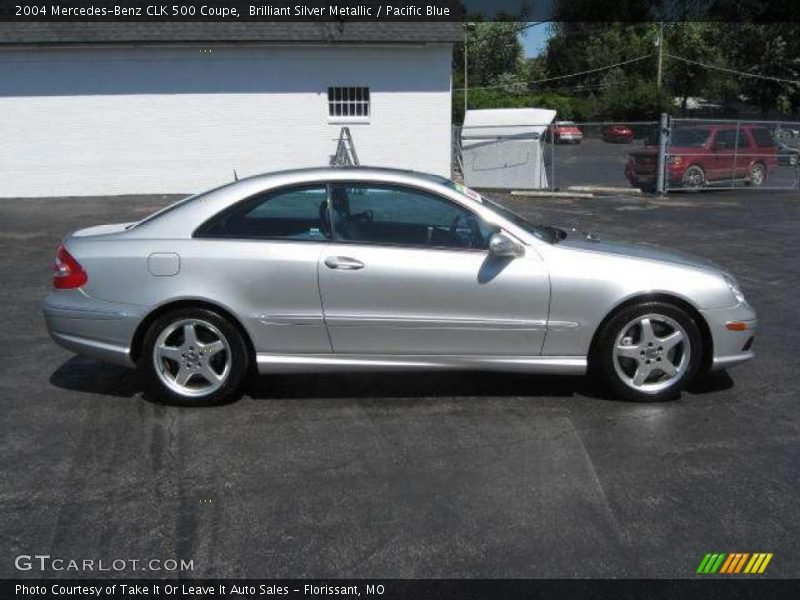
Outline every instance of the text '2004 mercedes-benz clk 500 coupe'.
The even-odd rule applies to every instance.
[[[142,369],[155,394],[164,401],[186,404],[224,402],[239,396],[250,373],[436,369],[471,369],[581,375],[589,372],[602,379],[616,396],[634,401],[674,399],[700,372],[733,366],[751,358],[756,317],[733,277],[707,261],[646,246],[607,242],[573,231],[535,224],[469,189],[438,176],[376,167],[300,169],[251,177],[178,202],[139,222],[96,226],[72,233],[57,250],[53,291],[44,301],[45,320],[55,342],[83,355]]]

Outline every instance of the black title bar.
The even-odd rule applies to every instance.
[[[546,21],[621,22],[697,21],[740,22],[796,22],[800,16],[795,3],[784,0],[766,0],[744,3],[740,0],[639,0],[635,3],[616,0],[326,0],[139,0],[0,0],[0,22],[116,22],[135,21],[178,22],[207,21],[231,23],[244,22],[351,21],[373,22],[472,21],[488,20],[538,22]]]
[[[152,0],[0,0],[0,22],[122,22],[131,21],[190,22],[267,22],[344,21],[367,22],[462,21],[462,9],[459,0],[399,0],[395,1],[355,0],[167,0],[162,1]]]
[[[229,579],[225,580],[79,579],[2,580],[0,584],[0,599],[11,600],[37,599],[42,600],[86,600],[90,599],[151,600],[163,599],[186,600],[197,598],[227,600],[282,598],[312,600],[324,598],[389,600],[434,598],[438,600],[503,600],[507,599],[544,600],[639,600],[751,600],[796,598],[797,580],[779,580],[706,577],[698,576],[694,579],[674,580],[504,580],[374,580],[352,579],[308,580]]]

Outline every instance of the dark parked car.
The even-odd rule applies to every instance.
[[[778,155],[774,140],[769,130],[763,127],[726,125],[704,125],[674,129],[671,135],[666,173],[670,186],[691,189],[698,189],[715,182],[743,181],[749,185],[760,186],[766,181],[771,170],[778,166]],[[625,171],[626,177],[634,186],[649,190],[655,185],[658,159],[657,140],[651,137],[642,150],[631,152]]]
[[[605,127],[602,132],[602,137],[603,141],[613,143],[629,143],[633,142],[635,135],[633,130],[629,126],[621,124],[613,124]]]
[[[777,152],[778,164],[781,166],[797,167],[800,162],[800,148],[790,146],[779,139],[775,139],[775,143]]]

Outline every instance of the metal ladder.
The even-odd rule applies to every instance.
[[[350,132],[349,127],[342,127],[340,133],[338,140],[335,154],[331,156],[330,166],[358,166],[360,164],[353,140]]]

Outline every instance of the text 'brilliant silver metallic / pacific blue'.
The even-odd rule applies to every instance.
[[[80,354],[143,369],[157,396],[170,402],[219,402],[238,397],[249,373],[440,369],[472,369],[581,375],[589,371],[601,377],[618,396],[634,400],[672,399],[702,371],[733,366],[751,358],[756,318],[733,277],[707,261],[646,246],[602,241],[581,233],[533,223],[469,189],[437,176],[396,170],[357,167],[308,169],[255,176],[181,201],[137,223],[98,226],[78,231],[66,238],[57,255],[53,291],[44,301],[45,319],[54,341]]]

